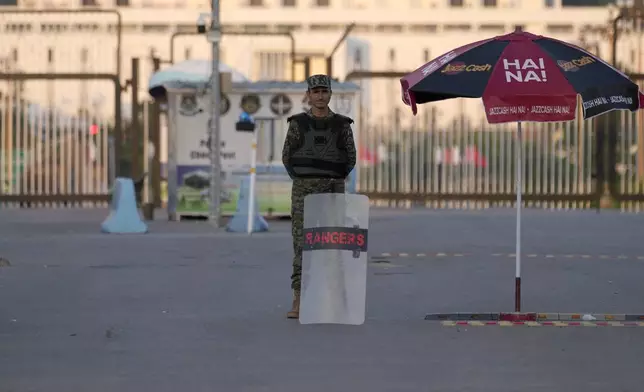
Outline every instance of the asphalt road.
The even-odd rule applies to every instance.
[[[216,232],[204,223],[152,222],[150,234],[139,236],[106,235],[98,233],[104,211],[0,211],[0,255],[11,261],[11,267],[0,267],[0,392],[261,391],[460,391],[639,391],[644,380],[644,327],[446,327],[437,322],[423,321],[425,314],[439,312],[497,312],[513,310],[514,266],[514,213],[510,210],[473,211],[373,210],[370,233],[371,256],[381,256],[369,269],[367,322],[361,326],[316,325],[306,327],[284,317],[290,303],[289,281],[290,269],[289,222],[271,222],[271,232],[248,236]],[[586,212],[525,211],[524,218],[524,311],[550,312],[644,313],[644,243],[642,235],[644,216]]]

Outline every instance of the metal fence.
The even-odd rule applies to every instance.
[[[72,206],[104,205],[109,199],[109,180],[114,174],[113,167],[120,150],[121,126],[121,16],[118,10],[25,10],[0,10],[0,30],[3,34],[0,50],[0,200],[3,207]]]
[[[71,114],[58,110],[52,110],[11,95],[4,95],[0,101],[0,182],[2,186],[2,195],[6,202],[5,206],[15,206],[28,207],[62,205],[67,206],[104,204],[108,192],[109,174],[108,169],[114,165],[114,157],[109,135],[113,132],[113,118],[108,122],[103,116],[93,116],[89,113]],[[75,200],[74,195],[82,195],[82,199]]]
[[[466,119],[454,121],[449,127],[439,128],[426,119],[409,129],[379,126],[362,128],[359,134],[359,191],[369,196],[375,204],[393,206],[423,206],[431,208],[485,208],[493,206],[512,206],[516,197],[516,154],[518,146],[516,135],[516,124],[490,125],[483,119],[477,124]],[[572,209],[597,207],[604,188],[596,182],[597,172],[596,136],[603,123],[601,118],[563,123],[524,123],[523,164],[522,192],[525,205],[529,207]],[[619,115],[616,178],[612,178],[618,194],[614,195],[618,200],[627,199],[616,203],[622,210],[639,211],[643,208],[644,153],[641,114],[623,113]]]

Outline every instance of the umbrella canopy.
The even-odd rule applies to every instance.
[[[638,86],[623,73],[587,51],[575,45],[554,39],[521,31],[516,31],[509,34],[486,39],[457,48],[426,64],[401,79],[403,101],[410,106],[415,116],[419,104],[459,97],[470,98],[483,98],[488,123],[498,123],[524,121],[567,121],[574,120],[578,93],[582,98],[584,120],[614,110],[637,110],[640,106],[640,96]]]

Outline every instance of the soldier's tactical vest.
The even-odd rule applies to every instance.
[[[298,178],[330,178],[345,179],[348,160],[346,149],[342,144],[341,133],[346,124],[350,124],[354,121],[348,117],[337,114],[323,119],[312,117],[305,113],[301,113],[288,118],[287,121],[297,121],[301,142],[299,146],[294,146],[289,161],[292,170]]]

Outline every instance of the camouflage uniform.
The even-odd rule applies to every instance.
[[[345,193],[345,181],[340,179],[314,178],[293,178],[291,205],[292,229],[293,248],[294,252],[291,288],[298,294],[301,287],[302,257],[303,231],[304,207],[304,199],[306,195],[317,193]],[[301,136],[296,121],[290,121],[282,155],[285,167],[292,150],[291,146],[299,145]],[[356,151],[351,126],[346,123],[341,136],[348,158],[348,165],[352,170],[356,162]],[[325,75],[315,75],[307,79],[309,89],[317,87],[326,87],[330,89],[330,79]],[[305,112],[310,116],[314,117],[311,110]],[[334,116],[333,112],[329,110],[328,117]]]

